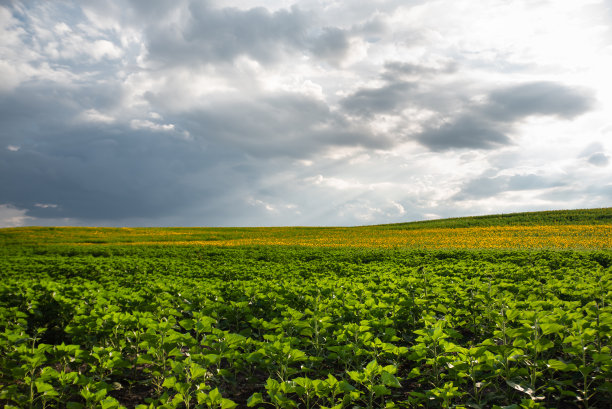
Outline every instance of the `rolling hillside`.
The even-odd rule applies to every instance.
[[[403,223],[387,224],[375,226],[381,228],[414,229],[443,228],[479,227],[502,226],[524,226],[547,225],[577,225],[600,224],[612,224],[612,207],[604,208],[564,210],[513,213],[441,219]]]

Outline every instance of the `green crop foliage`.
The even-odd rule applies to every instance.
[[[0,264],[0,404],[6,408],[192,408],[535,408],[611,408],[612,396],[612,257],[610,250],[434,250],[430,249],[290,246],[188,246],[40,244],[38,240],[19,242],[10,231]],[[241,229],[219,230],[218,235],[239,237],[249,232]],[[79,240],[95,240],[80,230]],[[114,241],[112,231],[104,239]]]

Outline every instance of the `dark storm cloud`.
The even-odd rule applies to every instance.
[[[301,158],[308,158],[334,146],[361,146],[374,149],[388,148],[392,142],[352,125],[321,101],[293,94],[280,94],[255,100],[232,101],[216,105],[210,109],[165,116],[162,123],[177,123],[182,128],[172,130],[132,129],[125,121],[90,123],[79,120],[86,108],[114,108],[112,95],[117,91],[111,84],[78,88],[36,85],[20,87],[14,94],[0,96],[0,119],[3,124],[0,136],[0,173],[7,176],[0,180],[1,202],[27,211],[27,216],[43,219],[71,218],[96,224],[108,221],[145,220],[145,225],[171,212],[193,221],[211,225],[238,223],[234,215],[249,212],[251,217],[266,210],[247,205],[245,192],[252,191],[266,174],[274,174],[276,167],[266,163],[284,157],[286,162]],[[189,218],[188,213],[197,207],[197,217]],[[151,95],[148,101],[155,107],[158,101]],[[185,139],[183,131],[189,131],[192,137]],[[57,206],[41,207],[36,204],[49,204]],[[17,152],[5,147],[18,146]]]
[[[461,189],[461,191],[454,196],[454,199],[459,200],[479,199],[493,197],[500,193],[508,191],[518,191],[544,189],[555,187],[560,187],[566,185],[561,181],[555,180],[545,177],[533,174],[528,174],[524,175],[509,175],[495,176],[491,177],[484,175],[466,182]]]
[[[183,20],[178,23],[165,23],[149,24],[145,31],[150,59],[168,65],[198,63],[230,62],[243,54],[263,63],[273,63],[286,52],[307,53],[323,59],[335,61],[345,54],[349,46],[347,35],[343,30],[333,27],[317,27],[312,17],[295,6],[290,9],[271,12],[262,7],[245,10],[230,8],[212,8],[205,2],[193,1],[185,8]]]
[[[28,216],[47,218],[69,217],[84,220],[120,220],[137,217],[152,219],[168,213],[168,209],[180,211],[202,201],[212,204],[225,191],[247,185],[252,182],[250,170],[235,170],[233,166],[244,161],[237,152],[226,149],[209,150],[197,142],[182,139],[178,132],[163,132],[144,129],[136,130],[124,124],[84,123],[74,120],[82,112],[78,102],[83,96],[65,89],[38,87],[19,89],[19,93],[0,97],[3,127],[0,133],[0,165],[2,202],[28,211]],[[8,145],[19,146],[18,150],[4,149]],[[45,207],[35,206],[40,203],[58,205]]]

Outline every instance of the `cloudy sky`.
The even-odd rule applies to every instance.
[[[36,225],[195,226],[357,225],[531,210],[606,207],[612,205],[612,0],[303,0],[212,0],[0,1],[0,226]]]

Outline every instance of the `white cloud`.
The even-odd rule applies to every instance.
[[[0,204],[0,227],[17,227],[26,225],[32,218],[26,215],[27,211],[23,209],[19,209],[7,204]]]
[[[11,91],[17,87],[21,81],[22,77],[18,69],[18,68],[6,61],[0,60],[0,78],[2,78],[2,81],[0,81],[0,92],[4,92]]]
[[[58,205],[57,204],[47,203],[35,203],[34,206],[40,208],[45,209],[49,208],[53,209],[58,207]]]
[[[78,118],[80,120],[91,122],[107,123],[111,123],[115,121],[114,117],[110,115],[102,113],[95,109],[88,109],[80,114]]]
[[[94,42],[88,45],[89,54],[93,56],[97,60],[101,60],[102,58],[106,58],[115,59],[119,58],[123,55],[123,51],[113,43],[107,40],[95,40]]]
[[[405,208],[401,204],[394,201],[391,201],[391,203],[397,210],[397,214],[400,215],[400,216],[405,214],[406,212]]]
[[[277,210],[276,206],[261,200],[253,198],[247,198],[247,203],[252,206],[261,207],[267,211],[272,213],[276,213],[278,211]]]
[[[175,129],[174,124],[163,124],[155,123],[149,120],[143,119],[134,119],[130,121],[130,126],[134,129],[148,129],[154,131],[171,131]]]

